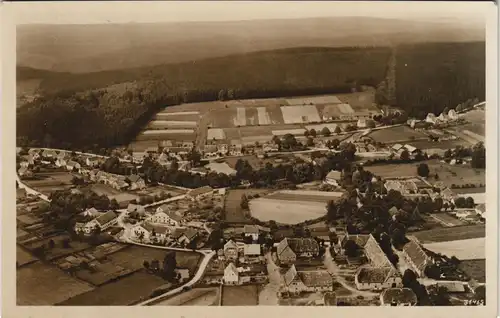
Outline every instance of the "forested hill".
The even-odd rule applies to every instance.
[[[48,145],[67,148],[76,147],[110,147],[127,143],[160,107],[182,103],[217,100],[221,90],[230,91],[238,99],[333,93],[345,93],[360,85],[378,86],[386,77],[391,48],[325,48],[311,47],[278,50],[236,55],[194,62],[122,70],[80,74],[53,73],[41,79],[40,87],[44,96],[18,109],[17,126],[18,141],[24,144],[28,142],[34,145]],[[396,104],[412,114],[432,111],[436,113],[448,106],[453,107],[469,98],[484,99],[485,60],[483,43],[418,44],[396,47]]]

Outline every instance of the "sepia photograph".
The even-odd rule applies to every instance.
[[[11,153],[12,180],[4,183],[3,201],[10,200],[8,228],[10,257],[2,262],[11,268],[15,306],[159,306],[196,306],[200,310],[207,306],[470,307],[496,306],[496,237],[487,224],[497,230],[497,161],[496,97],[491,99],[489,78],[497,76],[497,64],[487,67],[491,42],[487,27],[494,4],[371,3],[299,2],[183,3],[172,1],[115,11],[104,4],[84,4],[80,15],[73,5],[10,4],[13,13],[11,101],[3,110],[10,113],[12,130],[4,133],[3,153]]]

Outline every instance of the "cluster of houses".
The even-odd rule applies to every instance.
[[[146,186],[145,180],[137,174],[132,174],[127,176],[109,173],[96,169],[87,169],[83,168],[85,169],[80,169],[80,173],[84,176],[89,178],[91,181],[106,184],[117,190],[122,190],[126,189],[133,190],[140,190],[145,188]]]
[[[409,159],[414,159],[417,155],[418,154],[422,152],[421,149],[419,149],[409,144],[402,145],[400,144],[394,144],[390,149],[391,153],[394,154],[395,157],[400,158],[403,153],[403,152],[407,151],[409,155]]]
[[[430,113],[425,117],[425,122],[432,124],[446,123],[458,120],[459,117],[457,113],[453,108],[446,113],[442,112],[439,116],[434,115],[436,114]]]
[[[100,212],[94,208],[84,211],[80,216],[84,219],[75,223],[74,228],[75,233],[79,234],[90,235],[97,231],[102,232],[117,224],[118,218],[118,214],[114,211]]]
[[[146,148],[144,151],[139,151],[131,152],[133,153],[125,158],[137,163],[142,163],[146,157],[151,157],[156,160],[162,165],[166,165],[170,164],[173,159],[180,161],[184,159],[183,157],[190,153],[194,147],[194,143],[190,141],[175,141],[168,140],[160,142],[159,146]]]

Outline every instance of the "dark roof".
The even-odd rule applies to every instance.
[[[197,236],[198,235],[198,231],[195,231],[197,230],[191,228],[187,228],[184,232],[183,235],[187,237],[190,240]]]
[[[366,234],[362,234],[354,235],[350,234],[345,236],[344,237],[343,243],[348,242],[346,241],[351,240],[355,242],[359,247],[364,248],[370,236],[371,235]]]
[[[284,238],[278,245],[277,249],[278,255],[281,254],[284,249],[288,246],[291,248],[294,253],[305,253],[309,252],[314,253],[319,253],[319,246],[316,240],[312,238]]]
[[[356,275],[359,283],[384,283],[388,277],[393,271],[394,270],[390,267],[383,267],[379,268],[375,267],[363,267],[358,270],[358,271]]]
[[[111,221],[116,218],[117,218],[117,214],[113,211],[109,211],[105,213],[96,218],[96,221],[101,225],[103,225]]]
[[[333,279],[332,277],[327,271],[323,270],[317,270],[313,271],[299,271],[298,274],[300,279],[304,284],[305,285],[309,287],[325,287],[332,286],[333,284]]]
[[[169,232],[169,228],[164,226],[154,225],[149,223],[145,223],[141,226],[149,232],[151,232],[154,230],[155,233],[164,234],[168,233]]]
[[[385,304],[405,304],[409,303],[416,306],[417,301],[417,297],[413,291],[409,288],[390,288],[383,291],[381,295],[381,301]]]
[[[180,238],[184,233],[187,230],[184,228],[175,228],[173,232],[172,233],[172,237],[176,239]]]

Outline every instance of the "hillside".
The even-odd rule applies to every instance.
[[[469,99],[477,98],[485,101],[485,75],[486,68],[485,61],[485,42],[480,43],[452,43],[405,45],[398,47],[396,55],[396,97],[397,105],[408,111],[411,115],[423,118],[430,112],[439,115],[445,107],[453,108]]]
[[[82,73],[133,68],[147,66],[195,61],[235,54],[240,54],[268,50],[297,47],[389,46],[404,43],[478,41],[484,40],[484,30],[466,24],[462,21],[412,21],[359,17],[238,21],[226,22],[198,22],[143,24],[67,25],[24,25],[18,27],[17,60],[18,65],[41,69]]]

